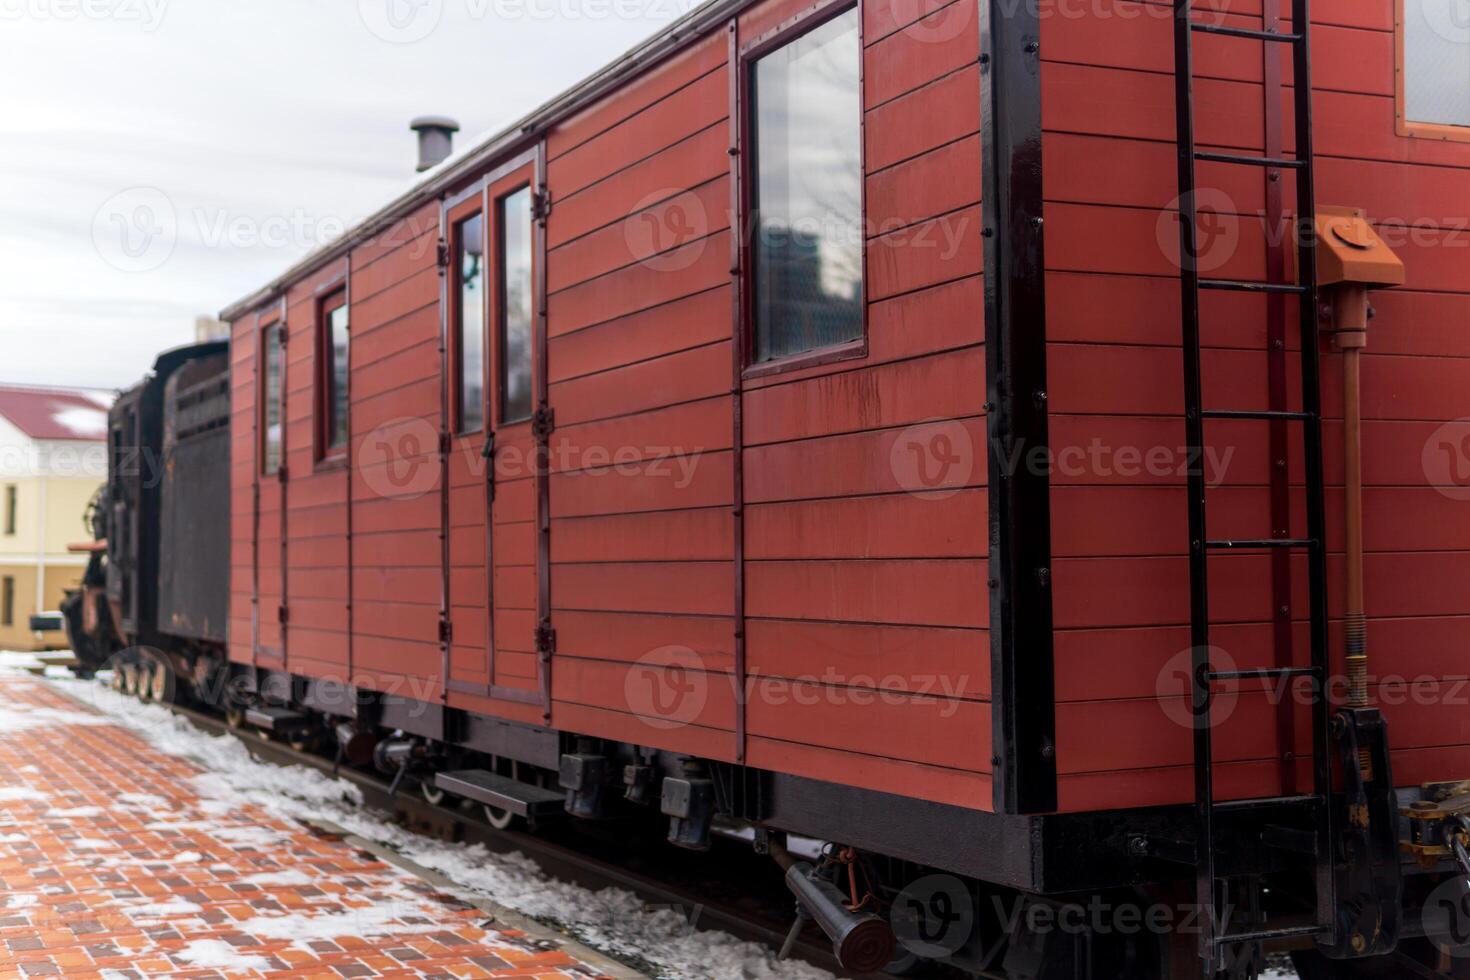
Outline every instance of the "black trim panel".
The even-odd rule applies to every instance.
[[[1049,476],[1043,468],[1026,468],[1018,462],[1048,444],[1044,275],[1039,12],[1034,5],[1014,5],[994,0],[981,4],[983,168],[984,172],[986,365],[989,476],[990,616],[992,658],[994,807],[1002,813],[1040,813],[1057,809],[1057,785],[1050,554]]]

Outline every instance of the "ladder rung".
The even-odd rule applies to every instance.
[[[1286,158],[1260,157],[1255,156],[1206,152],[1195,152],[1195,160],[1231,164],[1300,169],[1305,166],[1305,161]]]
[[[1200,279],[1198,284],[1200,288],[1220,290],[1265,293],[1277,293],[1300,294],[1306,292],[1306,287],[1297,284],[1267,283],[1233,280]]]
[[[1241,410],[1215,409],[1201,411],[1201,417],[1208,419],[1228,419],[1306,421],[1314,418],[1314,414],[1309,412],[1283,411],[1277,410]]]
[[[1326,934],[1330,929],[1319,924],[1309,926],[1297,926],[1236,933],[1215,937],[1215,943],[1220,946],[1241,943],[1266,942]]]
[[[1276,32],[1253,29],[1232,27],[1201,22],[1194,22],[1190,25],[1193,30],[1205,33],[1241,38],[1288,43],[1294,43],[1301,40],[1302,35],[1297,33],[1285,34]]]
[[[1320,675],[1320,670],[1316,667],[1292,667],[1290,668],[1265,668],[1211,672],[1206,676],[1209,681],[1223,680],[1236,680],[1267,679],[1314,675]]]
[[[1314,539],[1292,538],[1271,538],[1267,539],[1220,539],[1207,541],[1207,548],[1228,550],[1237,549],[1290,548],[1300,548],[1311,547],[1316,543]]]
[[[1212,808],[1216,812],[1269,809],[1287,806],[1297,806],[1308,803],[1321,804],[1321,798],[1313,795],[1296,795],[1294,796],[1270,797],[1232,800],[1212,803]]]

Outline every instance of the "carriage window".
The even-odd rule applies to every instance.
[[[0,583],[0,626],[14,626],[15,585],[15,580],[13,576],[5,576]]]
[[[531,416],[532,396],[531,354],[533,309],[531,189],[525,187],[499,200],[499,259],[498,276],[499,409],[501,423],[523,420]]]
[[[859,340],[863,330],[862,294],[863,264],[859,13],[853,8],[753,62],[751,84],[754,169],[751,207],[754,219],[753,259],[754,360],[760,362]]]
[[[318,381],[318,416],[321,428],[321,455],[326,456],[345,449],[347,440],[349,392],[349,351],[348,312],[344,290],[331,295],[322,305],[320,351],[320,375]]]
[[[262,403],[262,470],[264,474],[271,475],[279,472],[281,461],[282,420],[282,389],[281,378],[283,362],[280,325],[274,324],[266,328],[263,343],[264,365]]]
[[[483,261],[484,244],[483,221],[479,213],[457,224],[454,233],[454,265],[458,300],[456,306],[456,331],[459,375],[458,428],[459,432],[474,432],[484,427],[484,364]]]
[[[1463,0],[1404,0],[1400,27],[1402,94],[1400,108],[1401,124],[1407,128],[1470,127],[1470,19],[1465,18]],[[1470,139],[1469,128],[1454,138]]]
[[[10,484],[5,487],[5,509],[4,532],[8,537],[17,534],[17,521],[18,489],[16,485]]]

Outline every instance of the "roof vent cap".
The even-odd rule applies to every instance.
[[[443,116],[420,116],[411,121],[410,128],[418,134],[418,162],[416,170],[421,173],[437,165],[450,156],[453,148],[453,134],[461,128],[456,120]]]

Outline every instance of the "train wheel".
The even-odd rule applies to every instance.
[[[225,708],[225,714],[227,725],[232,729],[242,729],[246,726],[245,716],[246,706],[232,699],[228,699]]]
[[[135,697],[140,696],[141,686],[141,669],[139,665],[129,663],[122,668],[125,681],[125,693]]]
[[[436,806],[442,805],[446,797],[445,791],[434,784],[432,774],[419,781],[420,790],[423,797],[429,804]]]
[[[174,699],[175,686],[173,671],[166,663],[159,662],[152,665],[146,676],[147,686],[144,700],[160,704],[171,704]]]
[[[146,703],[153,701],[153,678],[160,666],[150,662],[143,662],[136,669],[136,677],[137,695],[140,700]]]
[[[111,671],[110,686],[111,690],[120,694],[126,694],[126,677],[122,669],[121,665],[114,665]]]
[[[507,810],[500,809],[486,804],[483,808],[487,822],[494,828],[498,830],[506,830],[512,827],[516,820],[516,815]]]

